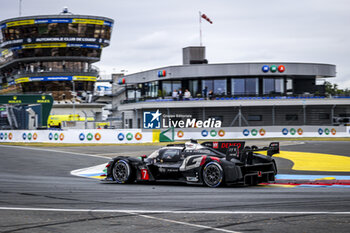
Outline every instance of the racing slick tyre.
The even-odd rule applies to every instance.
[[[113,178],[117,183],[129,183],[133,181],[132,176],[132,171],[130,166],[128,162],[124,160],[117,160],[114,165],[113,168],[112,172]]]
[[[206,186],[211,187],[218,187],[222,182],[224,177],[224,173],[222,168],[221,165],[216,162],[208,162],[203,169],[203,180]]]

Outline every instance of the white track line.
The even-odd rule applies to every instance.
[[[141,214],[135,214],[138,216],[151,219],[162,221],[173,223],[184,225],[190,226],[193,227],[201,228],[210,230],[214,230],[223,232],[238,233],[240,232],[228,230],[219,228],[211,227],[203,225],[193,224],[185,222],[177,221],[168,219],[160,218],[152,216],[145,215]]]
[[[288,214],[292,215],[299,214],[327,215],[350,215],[350,211],[343,211],[345,212],[337,211],[280,211],[209,211],[188,211],[182,210],[178,211],[174,210],[175,211],[167,210],[126,210],[104,209],[69,209],[47,208],[36,208],[14,207],[9,207],[3,206],[5,207],[0,207],[0,210],[11,210],[34,211],[42,211],[65,212],[93,212],[116,213],[120,213],[149,214],[167,213],[172,214]]]
[[[88,154],[74,152],[64,151],[48,149],[38,148],[29,147],[21,146],[16,146],[4,145],[0,145],[0,147],[3,147],[18,148],[32,150],[44,151],[51,152],[63,153],[70,154],[86,156],[94,157],[98,158],[111,159],[110,157],[102,156],[98,155]]]
[[[28,208],[8,207],[0,207],[0,210],[13,210],[34,211],[43,211],[64,212],[100,212],[107,213],[105,212],[112,213],[122,213],[131,214],[137,216],[155,220],[168,222],[178,224],[194,227],[211,230],[234,233],[240,233],[240,232],[223,229],[203,225],[195,224],[173,220],[151,216],[139,213],[178,213],[175,211],[150,211],[140,210],[142,211],[135,210],[137,211],[129,210],[104,210],[82,209],[61,209],[39,208]]]

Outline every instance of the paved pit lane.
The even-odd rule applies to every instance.
[[[277,187],[234,187],[213,189],[200,186],[159,184],[155,185],[132,184],[128,185],[106,184],[97,180],[71,176],[70,171],[108,162],[107,154],[116,153],[120,154],[138,151],[144,154],[158,147],[152,146],[105,146],[100,149],[96,147],[75,147],[73,151],[68,148],[31,148],[0,145],[0,232],[195,232],[348,232],[350,225],[350,188],[307,188],[289,189]],[[303,144],[283,146],[280,150],[313,152],[349,156],[350,142],[307,142]],[[284,159],[278,159],[278,165],[283,170],[292,174],[292,163]],[[330,175],[350,175],[346,172],[326,172]],[[315,174],[316,170],[308,173]]]

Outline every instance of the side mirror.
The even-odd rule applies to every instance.
[[[235,146],[231,146],[227,149],[226,154],[226,159],[227,161],[231,161],[231,159],[236,158],[234,159],[239,159],[239,150],[238,146],[234,145]]]
[[[142,155],[141,158],[143,163],[144,159],[148,158],[147,157],[147,155]]]

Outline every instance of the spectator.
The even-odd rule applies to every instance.
[[[172,92],[172,96],[173,100],[177,100],[179,96],[178,92],[176,89]]]
[[[178,92],[179,101],[180,100],[184,99],[183,98],[183,93],[181,87]]]
[[[186,88],[184,95],[185,100],[189,100],[191,98],[191,94],[189,90],[187,89]]]
[[[214,95],[213,90],[210,90],[208,96],[211,101],[214,97]]]
[[[207,99],[208,95],[208,88],[206,85],[202,92],[203,94],[203,98],[206,99]]]

